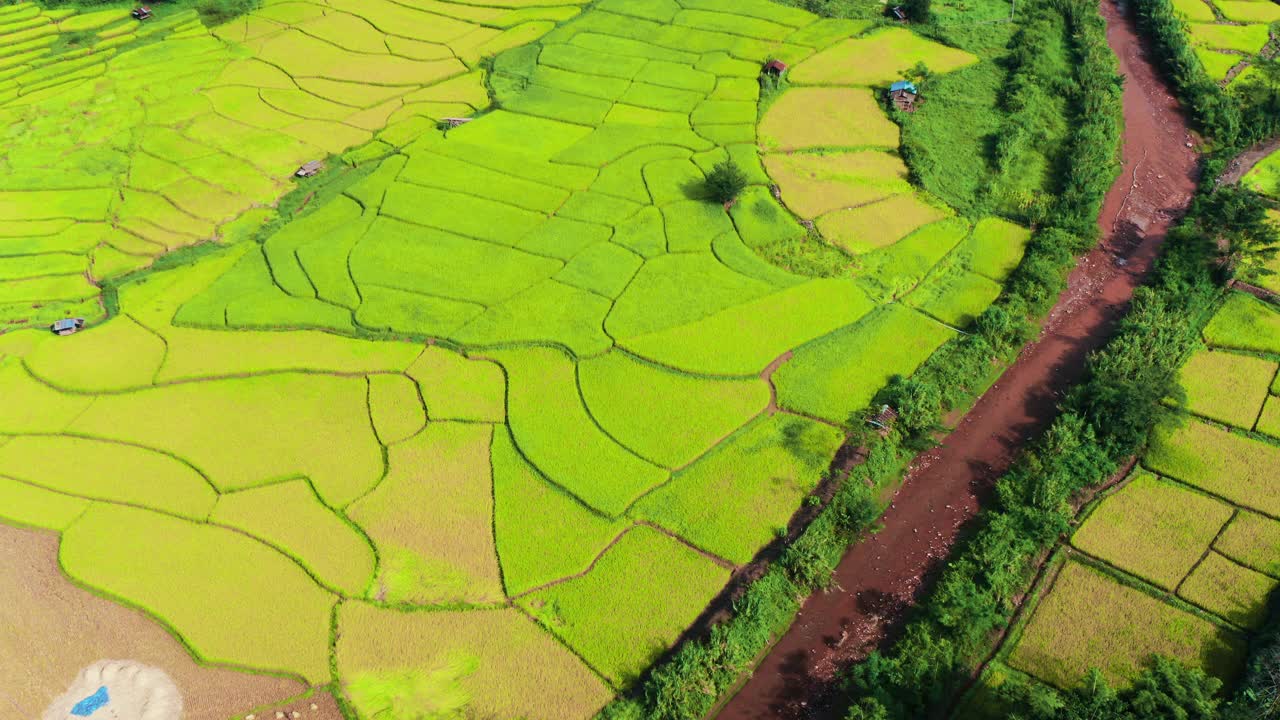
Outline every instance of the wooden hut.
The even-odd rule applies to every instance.
[[[888,95],[892,103],[898,110],[906,112],[914,112],[918,104],[918,90],[914,83],[904,80],[895,82],[891,86]]]
[[[149,7],[144,5],[136,8],[131,12],[131,16],[135,19],[142,21],[152,18],[152,11]]]
[[[763,65],[761,73],[776,78],[780,78],[788,69],[787,64],[777,59],[771,59]]]
[[[875,416],[867,421],[868,423],[877,428],[878,433],[883,437],[887,436],[892,430],[894,424],[898,418],[898,413],[886,403]]]
[[[54,334],[61,336],[73,335],[84,327],[85,321],[83,318],[67,318],[55,322],[49,327]]]
[[[324,167],[323,161],[311,161],[301,166],[295,173],[295,176],[301,178],[311,177],[317,175]]]

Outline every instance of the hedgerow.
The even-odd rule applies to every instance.
[[[1190,109],[1200,130],[1225,146],[1247,144],[1247,137],[1264,138],[1274,133],[1270,122],[1246,122],[1239,106],[1222,88],[1207,75],[1191,44],[1183,21],[1170,0],[1139,0],[1134,6],[1140,28],[1152,41],[1162,69],[1172,82],[1180,97]]]

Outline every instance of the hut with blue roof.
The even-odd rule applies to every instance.
[[[906,80],[901,80],[893,83],[890,87],[888,95],[890,100],[898,110],[906,112],[913,112],[916,108],[918,96],[918,91],[916,86],[913,82]]]

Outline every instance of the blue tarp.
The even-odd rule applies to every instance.
[[[895,82],[891,86],[889,91],[894,92],[901,90],[905,90],[912,93],[916,93],[917,91],[916,86],[910,81],[903,80]]]
[[[92,715],[99,709],[108,704],[110,699],[108,691],[105,686],[101,686],[95,693],[83,699],[74,706],[71,711],[72,715],[80,717],[88,717]]]

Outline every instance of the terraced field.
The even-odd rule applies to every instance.
[[[584,718],[633,683],[790,517],[817,485],[858,414],[893,374],[908,374],[994,300],[1030,235],[1002,218],[966,219],[908,182],[895,126],[878,103],[885,85],[921,61],[940,74],[976,60],[898,27],[830,20],[760,0],[602,0],[590,6],[503,1],[268,0],[259,11],[209,31],[191,12],[165,12],[139,26],[120,9],[80,14],[23,4],[0,7],[0,121],[8,145],[0,161],[0,349],[0,519],[61,532],[60,566],[75,582],[157,616],[203,661],[287,675],[333,690],[362,718],[417,714]],[[848,259],[840,275],[810,278],[766,261],[772,246],[826,243]],[[707,171],[729,158],[746,171],[752,185],[728,210],[700,194]],[[276,207],[299,163],[323,157],[333,168]],[[758,70],[771,57],[792,64],[785,91],[762,98]],[[90,329],[63,339],[38,326],[72,314],[90,319]],[[147,273],[155,259],[197,245]],[[448,130],[442,119],[474,118]]]
[[[1174,7],[1188,24],[1188,31],[1196,54],[1210,77],[1221,82],[1233,84],[1246,80],[1257,71],[1251,67],[1252,59],[1271,43],[1274,36],[1272,25],[1280,20],[1280,7],[1266,0],[1173,0]]]
[[[1075,686],[1089,667],[1099,666],[1110,680],[1118,683],[1135,676],[1153,653],[1172,655],[1229,681],[1239,672],[1248,636],[1264,622],[1269,595],[1280,583],[1273,558],[1280,549],[1280,482],[1273,471],[1280,461],[1280,425],[1276,424],[1280,387],[1276,382],[1280,347],[1275,347],[1280,311],[1246,294],[1235,293],[1204,330],[1208,347],[1191,357],[1180,373],[1181,396],[1168,402],[1178,410],[1154,430],[1149,450],[1125,483],[1093,506],[1048,574],[1051,579],[1026,623],[1016,630],[987,679],[991,682],[1013,670],[1065,688]]]

